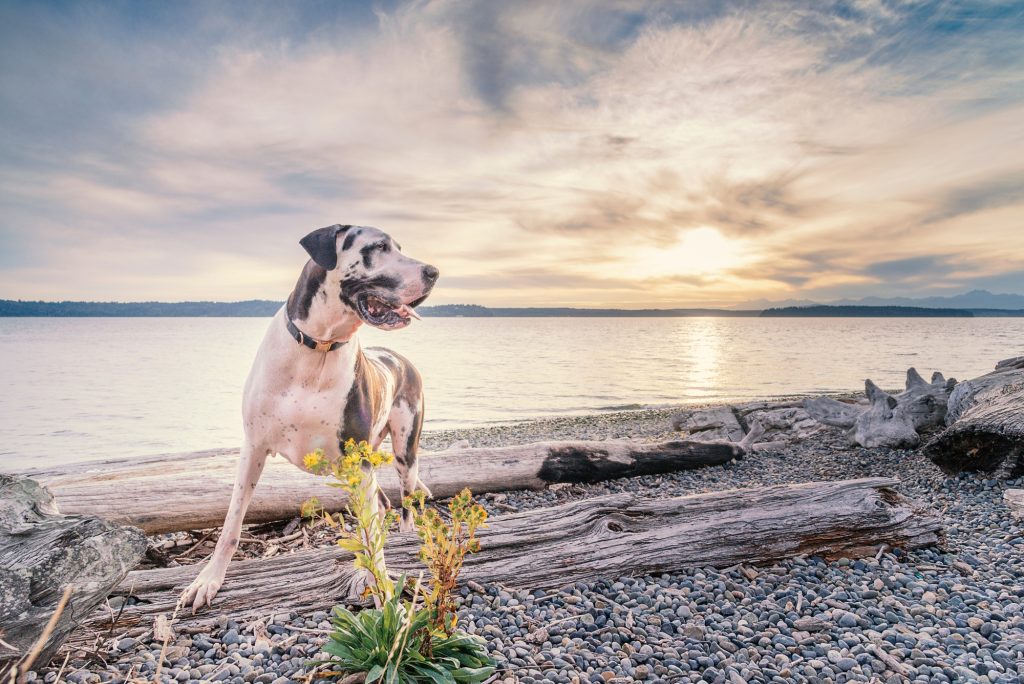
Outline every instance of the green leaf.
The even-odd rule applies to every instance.
[[[415,665],[409,668],[416,677],[417,680],[424,680],[432,682],[434,684],[455,684],[455,679],[448,670],[439,667],[431,663],[425,663],[421,665]]]
[[[387,672],[385,676],[385,684],[398,684],[398,674],[397,672],[399,664],[398,660],[394,659],[387,665]]]
[[[378,664],[373,666],[368,672],[366,676],[365,682],[369,684],[376,681],[382,677],[386,669],[381,665]]]
[[[471,684],[484,681],[494,673],[495,667],[490,666],[478,668],[460,668],[453,671],[452,675],[456,682],[460,684]]]

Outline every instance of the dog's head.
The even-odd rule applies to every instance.
[[[403,255],[400,247],[389,235],[378,229],[365,226],[334,225],[313,231],[299,241],[315,264],[326,271],[325,285],[332,287],[337,283],[338,291],[334,294],[365,323],[381,329],[392,330],[407,326],[413,317],[419,318],[412,309],[426,299],[439,275],[438,269]]]

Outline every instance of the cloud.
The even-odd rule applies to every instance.
[[[864,269],[865,274],[889,283],[922,278],[940,278],[954,270],[955,266],[947,255],[927,255],[900,259],[881,261],[871,264]]]
[[[1024,173],[1016,173],[1010,175],[991,178],[979,183],[957,188],[937,199],[935,208],[923,218],[921,223],[925,225],[937,223],[962,216],[973,214],[984,210],[1024,204]]]
[[[337,221],[376,224],[398,235],[406,251],[442,266],[437,301],[610,306],[657,301],[667,306],[773,297],[854,296],[875,288],[933,288],[991,278],[1011,284],[1024,262],[1024,234],[1019,230],[1024,176],[1024,48],[1019,40],[1024,14],[1014,3],[953,3],[540,2],[504,3],[441,0],[404,3],[175,3],[143,13],[124,5],[9,3],[0,8],[0,127],[0,246],[0,296],[132,298],[137,291],[124,283],[148,281],[148,297],[284,297],[302,257],[295,240],[311,228]],[[120,278],[110,278],[108,257],[81,258],[97,248],[125,254]]]

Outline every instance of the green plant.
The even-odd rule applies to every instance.
[[[367,442],[346,441],[341,458],[328,460],[321,449],[306,455],[304,464],[311,472],[334,477],[331,485],[348,491],[347,511],[355,521],[350,532],[324,511],[323,518],[342,530],[338,545],[354,554],[354,566],[372,578],[366,589],[378,608],[354,613],[338,605],[331,616],[334,629],[323,650],[334,657],[343,672],[366,672],[366,683],[400,684],[407,682],[458,683],[482,682],[494,673],[495,665],[482,638],[456,631],[457,619],[452,593],[466,554],[479,549],[475,531],[485,524],[487,512],[473,501],[468,488],[450,502],[451,523],[444,521],[436,510],[426,508],[421,491],[402,502],[413,512],[421,542],[420,557],[431,572],[430,587],[421,604],[421,581],[416,582],[411,601],[403,601],[404,577],[396,583],[389,577],[383,554],[389,528],[398,516],[392,510],[382,515],[377,507],[376,467],[392,462],[393,455],[373,450]],[[323,510],[315,499],[303,504],[303,515],[312,517]]]
[[[414,513],[417,532],[421,542],[420,559],[428,567],[431,576],[430,589],[424,602],[434,613],[432,628],[447,635],[453,634],[457,625],[457,615],[452,595],[466,555],[479,550],[479,542],[476,537],[477,530],[486,526],[487,511],[472,499],[471,491],[467,487],[449,501],[450,522],[445,521],[435,509],[425,507],[423,492],[416,492],[405,499],[403,505]]]
[[[323,650],[334,657],[338,666],[346,672],[367,672],[366,683],[400,684],[411,682],[430,682],[436,684],[469,684],[486,681],[495,671],[495,663],[487,653],[485,644],[481,638],[460,632],[447,636],[431,634],[430,623],[433,611],[415,606],[418,593],[418,586],[412,602],[404,602],[398,592],[379,608],[354,613],[340,606],[334,608],[332,616],[333,631]],[[431,639],[429,656],[425,654],[425,641]]]
[[[381,605],[392,597],[396,587],[388,574],[383,553],[390,525],[398,518],[392,510],[381,515],[377,505],[378,487],[375,472],[377,467],[393,462],[393,455],[373,449],[366,441],[356,442],[350,438],[344,444],[341,458],[332,460],[327,458],[321,448],[304,456],[305,467],[318,475],[331,475],[335,480],[330,486],[342,488],[348,493],[346,510],[355,521],[354,530],[348,531],[325,512],[324,518],[339,528],[340,536],[337,542],[340,547],[353,553],[355,569],[365,571],[371,579],[366,589],[373,597],[377,605]],[[302,514],[314,514],[320,502],[313,499],[303,504]]]

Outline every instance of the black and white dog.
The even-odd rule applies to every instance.
[[[403,497],[417,488],[426,489],[418,477],[417,450],[423,418],[423,395],[420,375],[407,359],[384,348],[361,349],[355,334],[363,323],[388,331],[403,328],[417,317],[413,309],[428,296],[439,274],[436,268],[403,255],[398,244],[384,232],[372,227],[336,225],[312,231],[299,242],[311,256],[284,307],[275,315],[259,349],[245,386],[243,398],[244,438],[236,481],[221,536],[209,561],[180,599],[194,611],[211,602],[222,585],[228,564],[238,544],[243,519],[268,455],[279,454],[302,469],[304,456],[319,448],[335,459],[346,439],[365,440],[376,448],[390,434]],[[402,530],[411,530],[412,522],[406,514],[401,521]]]

